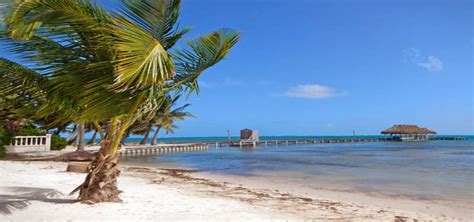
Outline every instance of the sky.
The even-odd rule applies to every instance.
[[[225,60],[208,70],[200,79],[200,94],[181,102],[191,104],[188,111],[198,117],[177,123],[180,127],[173,136],[227,136],[227,129],[234,135],[238,135],[240,129],[249,128],[260,131],[260,135],[352,135],[353,130],[359,135],[373,135],[395,124],[414,124],[432,129],[440,134],[474,134],[474,118],[473,59],[474,51],[473,18],[474,4],[472,0],[383,0],[335,1],[323,0],[183,0],[180,22],[180,27],[191,27],[192,31],[184,39],[190,39],[224,27],[239,30],[242,34],[241,39]],[[100,0],[107,8],[114,8],[115,0]]]

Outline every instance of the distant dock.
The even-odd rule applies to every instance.
[[[205,141],[193,143],[178,143],[170,144],[148,145],[126,145],[117,153],[121,156],[141,156],[156,155],[168,153],[183,152],[191,152],[208,151],[210,146],[212,146],[217,148],[227,146],[231,147],[250,148],[255,148],[261,146],[267,147],[268,146],[282,146],[302,144],[317,144],[340,143],[349,143],[372,142],[381,142],[392,141],[392,138],[329,138],[325,139],[288,139],[270,140],[248,141]],[[455,137],[444,136],[440,137],[434,137],[428,140],[467,140],[467,138],[461,137]]]
[[[292,140],[272,140],[250,141],[245,141],[217,142],[215,146],[220,146],[227,145],[233,147],[252,147],[263,146],[276,145],[274,146],[283,145],[309,144],[315,144],[338,143],[344,143],[367,142],[376,142],[387,141],[390,139],[382,138],[337,138],[333,139],[327,138],[329,139],[302,139],[296,140],[298,139]]]
[[[430,140],[467,140],[467,138],[463,137],[432,137],[434,138],[430,138]]]
[[[223,146],[240,147],[252,147],[263,146],[276,145],[274,146],[283,145],[308,144],[316,144],[339,143],[346,143],[369,142],[376,142],[395,141],[390,138],[329,138],[327,139],[307,139],[271,140],[249,141],[225,141],[217,142],[211,143],[213,142],[208,142],[208,144],[213,145],[217,147]],[[461,137],[433,137],[428,140],[467,140],[467,138]]]

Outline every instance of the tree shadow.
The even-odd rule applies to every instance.
[[[49,203],[66,204],[75,203],[79,200],[68,199],[64,199],[58,198],[64,195],[64,194],[54,189],[45,188],[27,187],[0,187],[0,214],[7,215],[5,214],[10,214],[15,210],[20,210],[24,209],[30,205],[32,201],[40,201]]]

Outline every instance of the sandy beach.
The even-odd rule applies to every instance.
[[[119,179],[119,188],[123,191],[121,195],[122,203],[103,203],[92,205],[78,203],[74,197],[67,194],[84,180],[85,174],[65,172],[66,163],[54,162],[22,162],[0,161],[0,174],[2,178],[0,185],[0,216],[3,221],[49,221],[80,220],[96,221],[101,220],[148,220],[175,221],[179,220],[248,221],[264,221],[269,220],[290,221],[316,220],[359,221],[469,221],[472,217],[472,209],[464,208],[452,208],[432,202],[365,195],[366,194],[320,190],[310,193],[303,190],[294,190],[287,192],[283,189],[277,189],[274,185],[250,178],[246,179],[195,172],[191,170],[149,168],[151,167],[122,166],[122,174]]]

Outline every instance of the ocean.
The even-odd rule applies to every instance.
[[[206,172],[225,175],[235,175],[249,177],[265,177],[280,181],[284,180],[316,189],[329,188],[342,191],[346,190],[431,200],[448,200],[474,202],[474,136],[462,136],[470,139],[459,141],[396,142],[333,143],[323,144],[302,144],[273,146],[241,149],[233,147],[210,147],[209,151],[174,153],[168,153],[155,156],[138,157],[123,157],[123,162],[162,167],[181,167],[192,168]],[[214,137],[204,138],[173,138],[165,140],[178,142],[209,141],[225,140],[228,138]],[[322,137],[263,137],[263,139],[316,139]]]

